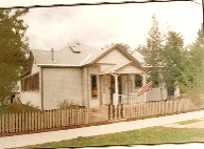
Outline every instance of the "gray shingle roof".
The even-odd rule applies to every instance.
[[[142,64],[146,61],[144,61],[144,56],[141,54],[136,50],[134,50],[132,54],[132,56],[136,59]]]
[[[71,44],[73,45],[68,45],[64,48],[60,50],[54,50],[53,55],[53,61],[52,58],[52,51],[50,50],[42,50],[36,49],[32,50],[32,52],[35,58],[35,62],[38,64],[42,64],[47,65],[51,64],[62,65],[81,65],[87,60],[95,53],[97,53],[98,50],[95,49],[89,46],[81,44]]]
[[[45,50],[33,49],[32,52],[34,56],[36,64],[41,65],[46,65],[65,66],[81,66],[92,63],[99,58],[113,49],[117,44],[110,47],[108,47],[102,50],[99,50],[83,44],[75,43],[76,44],[71,44],[60,50],[54,50],[53,55],[53,61],[52,58],[52,51],[50,50]],[[136,60],[133,60],[137,63],[138,67],[142,61],[142,60],[137,61],[138,57],[140,60],[141,56],[142,55],[138,55],[135,51],[132,56],[131,56],[130,52],[128,55],[134,59]]]

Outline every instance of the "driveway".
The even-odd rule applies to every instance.
[[[164,116],[153,118],[146,119],[142,120],[128,121],[122,122],[118,122],[111,124],[96,126],[87,127],[72,129],[63,130],[46,132],[36,133],[30,134],[16,135],[12,136],[0,137],[0,148],[12,148],[25,146],[39,144],[50,142],[57,142],[59,141],[73,139],[82,136],[82,137],[98,135],[112,133],[126,131],[144,128],[158,126],[165,126],[168,124],[173,124],[178,122],[183,121],[194,119],[200,119],[204,118],[204,110],[202,111],[198,111],[192,112],[173,115]],[[199,124],[202,125],[203,123]]]

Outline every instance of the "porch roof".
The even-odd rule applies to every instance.
[[[126,66],[131,64],[134,65],[132,61],[128,61],[130,62],[121,63],[113,65],[109,67],[108,68],[101,71],[100,74],[109,74],[118,73],[122,73],[117,71],[125,67]],[[126,71],[122,72],[123,73],[130,73],[128,72],[124,72]]]

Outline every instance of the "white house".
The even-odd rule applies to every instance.
[[[54,50],[49,51],[43,50],[32,50],[34,61],[31,73],[22,78],[21,83],[21,100],[23,103],[30,102],[34,105],[39,107],[42,109],[56,109],[58,104],[65,100],[81,106],[94,107],[99,107],[103,105],[114,104],[114,105],[121,104],[128,104],[142,102],[146,102],[150,100],[161,100],[161,92],[162,94],[162,99],[166,99],[166,91],[162,91],[158,88],[150,91],[140,96],[136,96],[139,89],[145,82],[148,76],[145,69],[135,57],[128,52],[121,46],[118,44],[112,46],[106,49],[101,50],[97,50],[86,45],[75,43],[76,44],[69,45],[60,51]]]

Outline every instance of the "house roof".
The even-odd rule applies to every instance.
[[[74,67],[87,65],[89,64],[93,64],[95,63],[110,52],[115,49],[119,50],[119,51],[139,68],[143,70],[145,70],[145,68],[141,66],[140,62],[137,59],[134,55],[132,55],[129,53],[118,44],[116,44],[110,47],[108,47],[105,49],[98,50],[86,45],[78,43],[74,43],[76,44],[71,44],[60,50],[42,50],[36,49],[32,50],[32,52],[35,58],[35,62],[37,65],[44,66],[50,66],[57,67],[64,66],[62,67],[70,66]]]
[[[74,44],[68,45],[64,48],[60,50],[53,50],[53,52],[52,54],[52,50],[42,50],[36,49],[32,50],[32,52],[35,58],[35,63],[39,65],[52,65],[56,66],[63,65],[80,66],[87,58],[91,56],[91,53],[93,53],[97,52],[97,50],[89,46],[82,44],[76,43],[78,44]]]
[[[132,55],[125,49],[121,46],[119,45],[121,44],[116,44],[106,49],[99,52],[93,59],[91,59],[93,60],[88,62],[92,64],[96,62],[109,53],[115,49],[119,50],[121,53],[136,65],[136,67],[146,72],[147,70],[141,65],[140,61],[138,61],[136,57]]]
[[[136,50],[135,49],[132,53],[132,56],[140,62],[140,64],[144,65],[143,64],[145,63],[144,56]]]
[[[118,70],[122,68],[131,63],[131,61],[123,63],[122,63],[111,66],[106,69],[101,71],[101,74],[105,74],[114,73]]]

